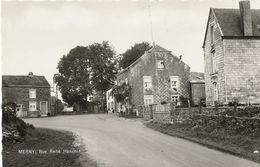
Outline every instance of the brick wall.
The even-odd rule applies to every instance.
[[[36,99],[29,99],[29,89],[31,88],[21,87],[3,87],[2,89],[2,93],[3,103],[13,102],[17,104],[22,104],[23,106],[23,111],[29,111],[29,101],[36,101],[37,105],[37,109],[39,112],[40,108],[40,101],[47,101],[48,103],[48,110],[50,113],[50,102],[49,104],[50,96],[50,88],[33,88],[36,89]],[[28,116],[30,116],[30,113],[28,113]],[[33,113],[32,114],[33,116]]]

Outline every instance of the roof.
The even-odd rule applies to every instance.
[[[212,8],[213,11],[216,17],[223,34],[223,36],[244,36],[243,32],[241,28],[240,10],[238,9],[226,9]],[[260,36],[260,29],[258,29],[257,25],[260,25],[260,10],[252,9],[251,10],[252,22],[253,36]]]
[[[155,52],[167,52],[171,53],[172,52],[158,45],[156,45],[154,46],[149,50],[147,51],[148,53]],[[144,54],[131,64],[127,67],[117,74],[117,76],[118,76],[123,73],[129,70],[130,68],[131,67],[132,67],[141,60],[141,59],[145,54],[146,56],[146,51]]]
[[[198,72],[191,72],[190,75],[190,82],[193,83],[204,83],[205,81],[204,73]]]
[[[259,38],[260,36],[260,31],[259,27],[260,23],[260,10],[258,9],[251,9],[252,25],[253,32],[253,36],[244,36],[241,26],[240,11],[239,9],[233,9],[215,8],[211,8],[209,14],[210,15],[212,11],[214,15],[215,16],[220,29],[221,29],[222,34],[221,34],[223,38],[228,37],[245,38],[255,37]],[[209,19],[208,17],[208,21],[206,31],[204,38],[203,46],[204,48],[206,36],[208,28]]]
[[[44,76],[40,76],[32,75],[34,76],[13,75],[3,75],[2,78],[2,85],[7,87],[10,86],[15,86],[38,87],[50,87],[50,85]]]
[[[149,50],[147,51],[150,52],[172,52],[158,45],[156,45]]]

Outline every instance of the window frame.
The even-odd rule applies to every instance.
[[[144,105],[150,105],[154,103],[154,100],[153,95],[144,95]],[[148,99],[148,104],[147,102]],[[150,101],[150,102],[149,103],[149,101]]]
[[[37,111],[37,102],[35,101],[29,101],[29,111]],[[32,103],[35,104],[35,108],[31,108]]]
[[[178,92],[179,90],[180,84],[180,80],[179,76],[170,76],[170,89],[175,92]],[[176,83],[173,87],[173,83],[175,81]],[[177,90],[174,90],[175,89]]]
[[[159,59],[156,61],[156,65],[157,69],[164,69],[165,67],[165,63],[163,59]]]
[[[36,89],[32,89],[34,88],[30,89],[29,90],[29,98],[31,99],[35,99],[37,95],[36,96],[37,92],[36,94]],[[33,97],[33,95],[34,95],[34,96]]]

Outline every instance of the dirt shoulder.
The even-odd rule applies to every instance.
[[[87,166],[92,167],[98,166],[83,152],[85,151],[79,143],[79,140],[75,140],[76,136],[72,132],[58,131],[53,130],[49,129],[37,128],[31,132],[31,134],[26,136],[23,141],[15,142],[9,142],[3,143],[3,153],[2,151],[3,158],[3,167],[12,166],[19,166],[24,167],[22,166],[33,167],[38,166],[45,167],[58,166],[69,167],[73,166],[74,167],[78,167],[82,166],[80,159],[80,157],[82,161],[82,154],[84,154],[84,167],[87,163]]]
[[[220,133],[220,131],[214,132],[209,133],[209,132],[198,129],[192,129],[189,125],[181,124],[165,124],[152,122],[148,122],[144,124],[148,127],[168,135],[185,139],[205,146],[211,148],[219,150],[225,152],[254,161],[260,163],[260,153],[254,153],[254,150],[260,150],[260,135],[243,135],[232,133],[234,134],[227,133],[224,128]]]

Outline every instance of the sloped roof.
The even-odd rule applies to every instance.
[[[147,51],[150,52],[172,52],[158,45],[156,45],[149,50]]]
[[[212,10],[214,13],[216,17],[223,34],[223,36],[244,36],[243,32],[241,28],[240,10],[238,9],[226,9],[216,8],[212,8]],[[260,36],[260,29],[258,29],[257,25],[260,25],[260,10],[252,9],[251,10],[252,22],[253,36]]]
[[[50,87],[50,85],[44,76],[40,76],[32,75],[34,76],[13,75],[3,75],[2,78],[2,85],[5,86],[25,86],[42,87]]]
[[[205,80],[204,73],[198,72],[191,72],[190,75],[190,82],[193,83],[201,83],[205,82]]]

